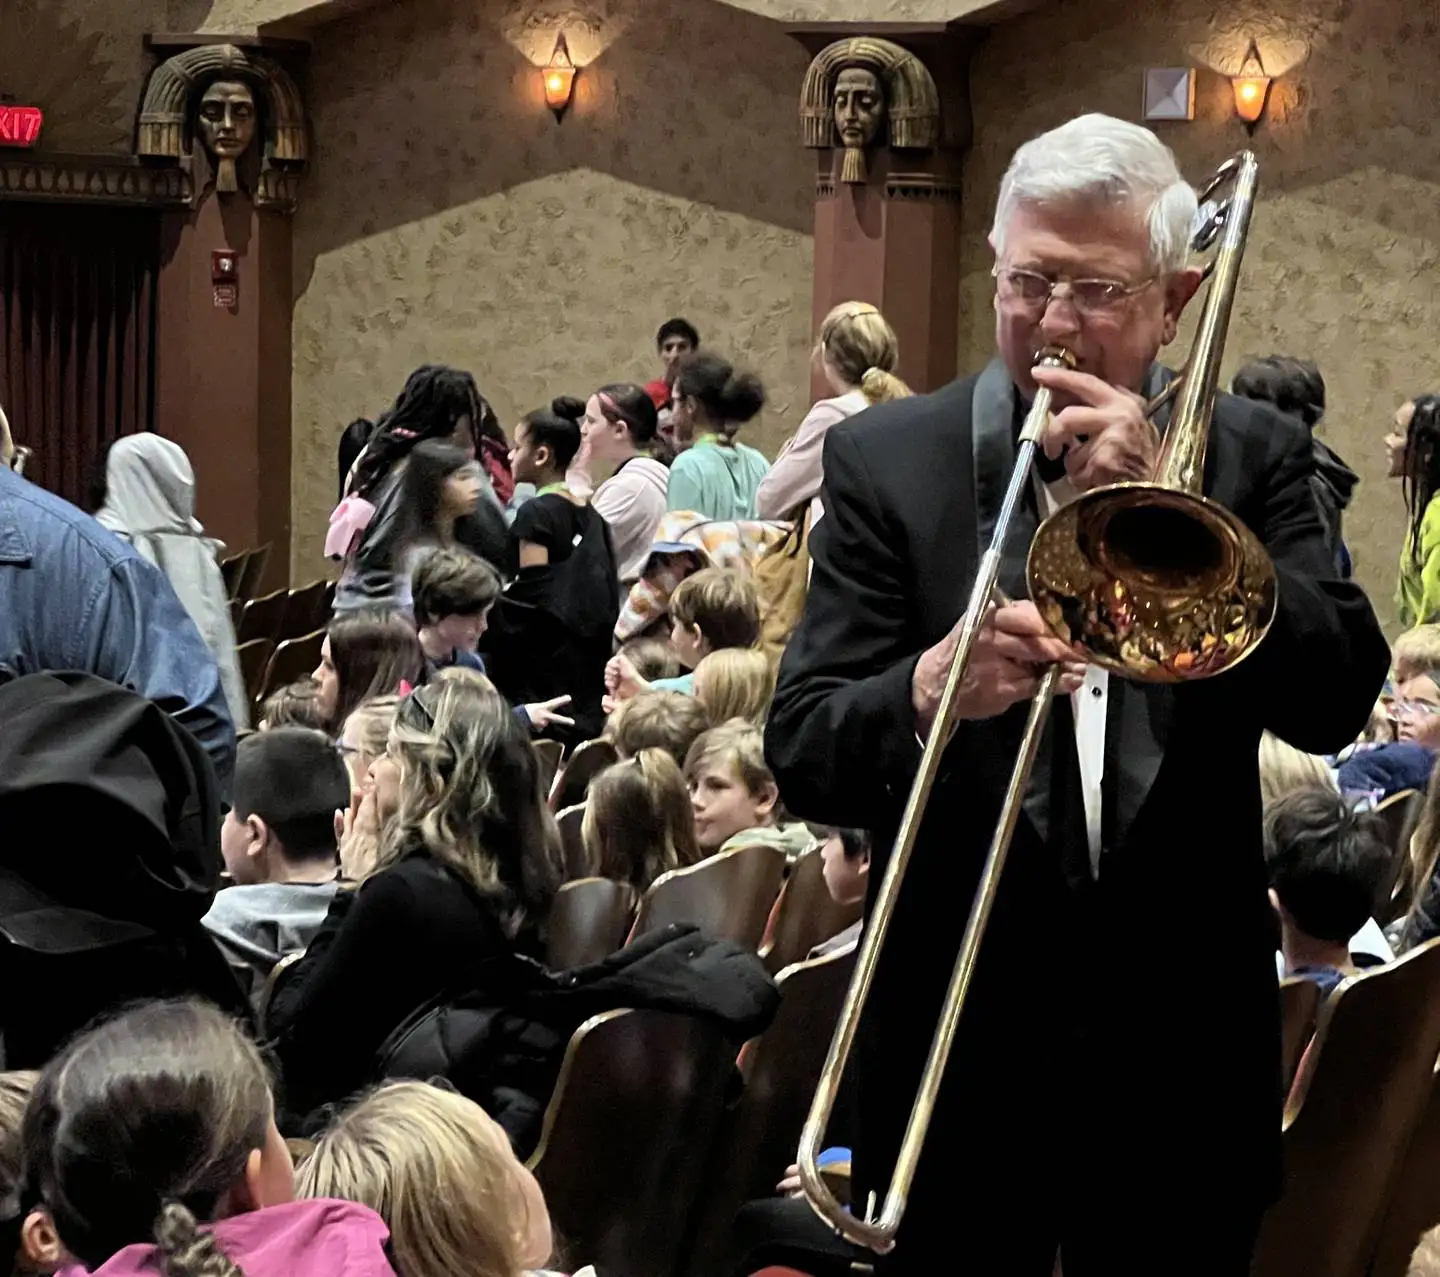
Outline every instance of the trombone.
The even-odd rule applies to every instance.
[[[1146,407],[1148,418],[1173,398],[1174,410],[1151,481],[1109,484],[1084,494],[1045,520],[1029,548],[1027,574],[1032,600],[1055,635],[1085,651],[1090,662],[1126,677],[1162,684],[1208,678],[1233,666],[1257,647],[1274,619],[1276,593],[1275,569],[1261,543],[1235,515],[1201,494],[1204,458],[1225,341],[1256,192],[1258,168],[1254,154],[1241,151],[1218,169],[1199,194],[1203,214],[1190,246],[1197,253],[1216,247],[1202,274],[1210,283],[1192,349],[1183,369]],[[816,1163],[944,751],[956,721],[956,699],[988,610],[995,601],[1003,546],[1032,475],[1036,449],[1050,413],[1051,392],[1040,386],[1019,435],[1015,465],[962,620],[956,650],[888,865],[857,954],[856,967],[800,1140],[797,1160],[803,1192],[813,1209],[844,1239],[883,1255],[892,1249],[905,1210],[1058,679],[1058,666],[1047,671],[1034,699],[922,1075],[879,1215],[852,1216],[826,1185]],[[1074,367],[1073,354],[1053,346],[1038,353],[1037,366]]]

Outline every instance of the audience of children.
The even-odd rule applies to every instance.
[[[622,584],[636,580],[649,554],[661,518],[666,513],[669,468],[652,454],[657,442],[658,415],[649,395],[633,383],[604,386],[587,400],[582,424],[583,444],[583,469],[578,462],[566,478],[572,489],[590,484],[590,468],[604,467],[612,472],[593,492],[592,505],[609,525]]]
[[[407,525],[396,539],[394,571],[403,579],[397,582],[397,598],[404,600],[418,561],[434,548],[456,545],[455,530],[460,520],[475,513],[484,489],[484,479],[471,451],[441,440],[426,440],[412,449],[401,482],[402,513]]]
[[[623,702],[612,714],[607,724],[606,735],[614,744],[621,759],[630,758],[648,748],[663,749],[677,765],[682,765],[692,745],[713,724],[703,704],[695,697],[676,692],[646,692]]]
[[[535,1177],[517,1160],[506,1133],[475,1103],[453,1092],[422,1082],[395,1082],[377,1088],[339,1116],[323,1134],[295,1178],[298,1198],[342,1199],[375,1209],[388,1227],[396,1268],[406,1277],[517,1277],[551,1261],[553,1246],[549,1214]]]
[[[263,731],[286,726],[305,727],[324,731],[327,719],[321,712],[320,684],[312,676],[277,688],[263,702],[257,729]]]
[[[373,763],[384,754],[400,699],[394,695],[379,695],[361,702],[345,720],[338,745],[349,771],[352,794],[363,789]]]
[[[820,843],[824,878],[830,897],[839,905],[853,905],[864,901],[868,892],[871,855],[871,837],[865,830],[810,826],[810,832]],[[857,921],[812,949],[809,957],[821,957],[857,944],[864,921]]]
[[[598,774],[589,784],[583,824],[584,847],[592,875],[630,883],[641,894],[663,873],[699,862],[701,853],[696,836],[696,823],[683,774],[673,758],[661,748],[647,748]]]
[[[398,1023],[444,989],[481,970],[489,957],[518,952],[541,954],[543,918],[560,879],[558,830],[541,801],[536,759],[527,737],[503,697],[466,679],[419,688],[400,701],[386,756],[369,769],[382,807],[387,773],[396,784],[396,810],[384,826],[378,863],[356,890],[341,890],[305,955],[286,972],[272,994],[267,1020],[287,1082],[287,1104],[297,1117],[344,1097],[372,1080],[376,1052]]]
[[[899,361],[899,342],[892,328],[874,304],[849,300],[833,308],[824,319],[812,358],[834,396],[816,401],[757,488],[756,515],[764,519],[790,519],[810,507],[812,527],[821,512],[817,506],[821,483],[823,443],[831,427],[873,405],[909,396],[910,390],[894,373]]]
[[[455,539],[493,563],[502,563],[505,549],[505,507],[514,488],[504,456],[503,437],[489,404],[480,395],[471,374],[451,368],[426,364],[411,374],[392,408],[378,420],[352,470],[344,497],[331,517],[324,553],[346,562],[334,596],[336,613],[362,608],[410,609],[409,584],[401,559],[406,542],[415,535],[414,511],[406,505],[405,472],[415,448],[426,441],[443,441],[480,460],[489,482],[482,483],[478,505],[454,524]]]
[[[1408,627],[1440,620],[1440,502],[1435,499],[1440,496],[1440,395],[1423,395],[1415,399],[1406,432],[1401,471],[1404,499],[1409,526],[1401,548],[1396,598],[1400,623]]]
[[[676,316],[661,325],[656,334],[656,350],[662,362],[663,376],[647,383],[644,389],[658,411],[668,412],[671,404],[673,388],[680,363],[699,348],[700,342],[699,332],[688,320]]]
[[[91,508],[98,523],[130,543],[138,553],[163,571],[217,662],[227,704],[236,730],[243,730],[250,724],[250,707],[238,661],[229,601],[217,560],[225,547],[208,537],[195,515],[195,477],[191,462],[180,445],[148,430],[118,438],[101,455]]]
[[[756,649],[732,647],[720,649],[704,656],[694,670],[693,697],[700,702],[712,722],[721,723],[734,719],[741,719],[762,727],[774,694],[774,669],[765,654]]]
[[[221,827],[221,851],[233,885],[219,893],[203,921],[252,997],[257,997],[271,971],[284,956],[305,949],[325,919],[337,889],[338,857],[334,812],[350,805],[351,780],[338,749],[321,732],[286,726],[254,735],[239,742],[231,806]]]
[[[292,1157],[279,1131],[270,1080],[259,1050],[232,1022],[203,1003],[153,1002],[129,1010],[79,1036],[48,1064],[34,1088],[23,1122],[22,1267],[80,1277],[87,1273],[118,1277],[388,1277],[395,1272],[387,1257],[388,1232],[381,1217],[366,1205],[329,1199],[295,1200]]]
[[[684,449],[671,466],[667,495],[668,509],[692,511],[712,520],[746,520],[755,518],[756,492],[770,465],[761,452],[736,441],[741,426],[762,411],[766,397],[761,381],[752,374],[738,372],[728,361],[710,352],[690,353],[681,362],[674,378],[672,420],[675,442]]]
[[[433,550],[419,560],[413,575],[414,614],[420,643],[430,675],[455,665],[485,674],[487,667],[476,649],[488,626],[489,616],[502,590],[499,577],[490,565],[470,552],[456,547],[443,547]],[[573,720],[560,711],[572,701],[568,693],[546,701],[516,706],[516,712],[530,732],[540,733],[552,727],[573,728]]]
[[[1392,857],[1377,816],[1356,812],[1331,788],[1312,787],[1294,790],[1267,807],[1264,820],[1264,844],[1270,882],[1270,900],[1279,918],[1285,974],[1302,976],[1315,982],[1326,995],[1362,965],[1373,965],[1373,959],[1352,952],[1351,939],[1370,919],[1376,895]]]
[[[378,695],[395,694],[419,684],[425,671],[424,657],[412,622],[404,615],[394,612],[357,611],[338,615],[331,621],[321,651],[321,661],[313,675],[318,685],[318,708],[327,734],[338,736],[351,712],[362,702]]]
[[[545,733],[572,745],[597,736],[603,726],[603,673],[613,647],[612,634],[620,605],[617,569],[608,524],[588,503],[565,487],[564,474],[579,449],[583,403],[558,398],[549,409],[530,413],[518,426],[512,457],[516,478],[538,484],[537,495],[520,507],[510,531],[508,563],[513,576],[494,613],[487,643],[489,675],[514,704],[531,704],[570,694],[570,724],[549,723]]]
[[[805,850],[813,839],[804,823],[782,820],[778,789],[765,759],[761,730],[742,720],[713,727],[695,740],[683,764],[694,816],[696,841],[705,856],[750,845],[777,846],[793,856]]]
[[[643,679],[623,650],[608,662],[605,672],[606,690],[615,703],[647,691],[671,690],[694,694],[695,668],[706,655],[727,648],[753,649],[760,634],[760,605],[758,593],[752,579],[739,570],[710,568],[699,571],[681,581],[670,598],[671,647],[679,661],[689,672],[674,678]]]
[[[617,655],[623,656],[629,661],[640,678],[652,682],[657,680],[677,677],[684,673],[679,658],[668,639],[655,637],[630,639],[621,646]]]

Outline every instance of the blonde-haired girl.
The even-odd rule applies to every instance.
[[[593,779],[588,790],[582,837],[591,872],[597,876],[627,882],[642,894],[661,873],[696,863],[700,857],[687,785],[676,761],[661,748],[645,748],[633,758],[606,769]]]
[[[694,695],[706,711],[711,723],[720,723],[742,718],[755,726],[763,726],[774,692],[774,669],[766,654],[756,649],[722,648],[704,657],[695,668]]]
[[[894,330],[874,305],[852,300],[834,307],[823,320],[813,357],[835,397],[816,401],[761,483],[756,495],[756,514],[761,519],[791,518],[799,507],[816,499],[820,491],[822,447],[825,435],[832,426],[873,405],[910,396],[910,388],[895,375],[900,350]],[[812,523],[820,517],[819,508],[812,508]]]
[[[551,1225],[543,1196],[532,1174],[517,1160],[505,1131],[471,1100],[422,1082],[398,1082],[381,1086],[340,1116],[318,1141],[314,1151],[297,1175],[296,1190],[299,1198],[334,1198],[362,1204],[376,1211],[390,1228],[392,1249],[398,1269],[408,1277],[517,1277],[550,1261],[552,1247]]]

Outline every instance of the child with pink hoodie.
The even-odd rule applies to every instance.
[[[36,1270],[103,1277],[396,1277],[388,1255],[389,1231],[376,1212],[355,1203],[323,1199],[296,1201],[291,1155],[275,1124],[270,1078],[258,1050],[227,1017],[199,1001],[171,1001],[140,1005],[79,1036],[47,1066],[34,1090],[23,1125],[22,1250]]]

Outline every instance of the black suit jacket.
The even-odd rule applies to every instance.
[[[1103,857],[1098,881],[1090,880],[1079,804],[1021,819],[952,1060],[930,1144],[964,1140],[967,1159],[1003,1167],[1006,1149],[1042,1142],[1055,1153],[1103,1136],[1149,1169],[1134,1191],[1185,1194],[1194,1167],[1223,1154],[1232,1186],[1253,1196],[1275,1186],[1279,1128],[1275,937],[1262,854],[1257,745],[1266,727],[1307,752],[1335,751],[1362,729],[1386,673],[1389,651],[1360,587],[1336,578],[1309,486],[1312,464],[1308,433],[1266,406],[1220,395],[1210,435],[1204,491],[1240,515],[1270,550],[1279,576],[1278,615],[1264,644],[1236,668],[1211,680],[1171,688],[1110,680],[1103,801]],[[811,539],[813,573],[804,616],[785,653],[766,745],[786,805],[801,817],[875,831],[874,893],[920,756],[910,682],[919,653],[946,635],[963,611],[1014,450],[972,432],[973,377],[931,394],[877,407],[831,429],[824,449],[824,514]],[[986,721],[962,722],[945,756],[861,1034],[862,1118],[855,1167],[863,1188],[892,1158],[1013,762],[1027,706]],[[1051,717],[1056,770],[1075,754],[1068,698]],[[1033,507],[1010,549],[1001,582],[1013,596],[1034,522]],[[925,1215],[924,1166],[910,1215]],[[1213,954],[1213,965],[1196,971],[1195,955]]]

